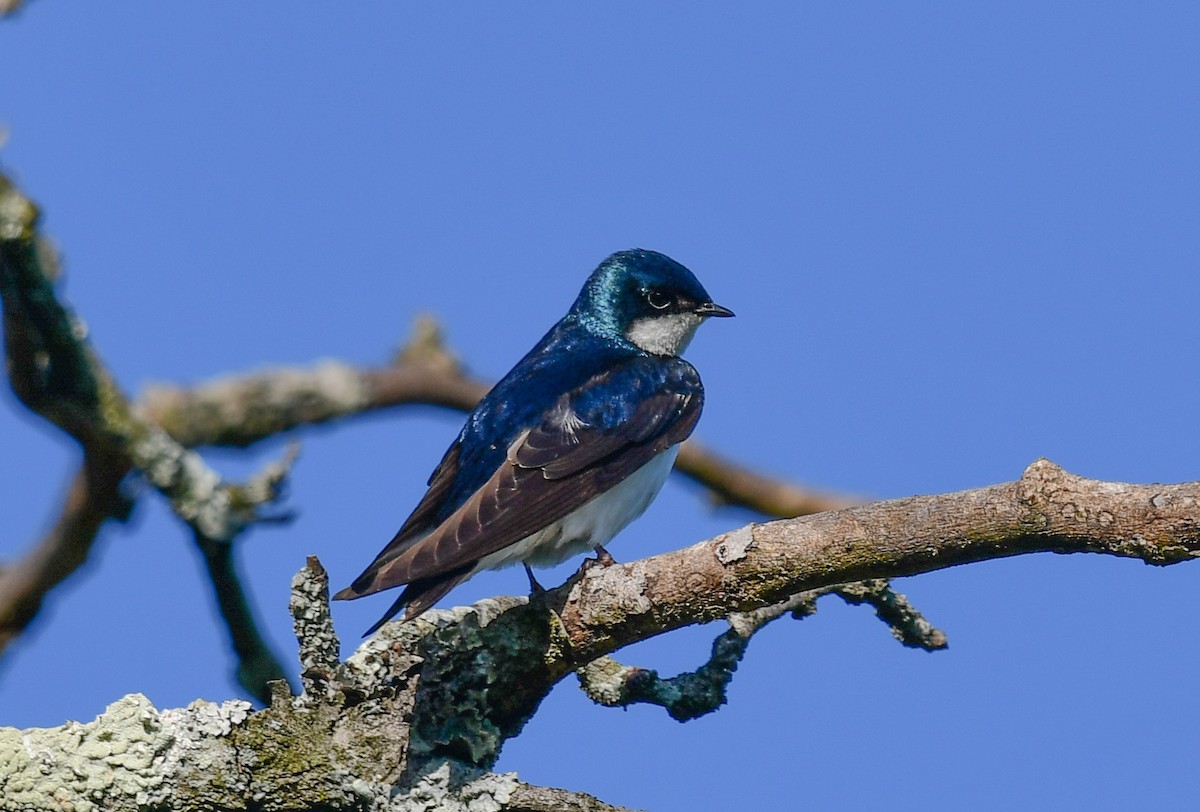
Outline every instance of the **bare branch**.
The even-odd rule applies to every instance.
[[[86,338],[86,330],[54,293],[58,260],[38,231],[39,210],[4,176],[0,174],[0,301],[3,305],[5,348],[9,378],[15,392],[27,407],[57,425],[81,444],[85,455],[85,473],[52,534],[21,565],[11,569],[13,577],[0,579],[0,606],[12,607],[4,627],[6,640],[25,627],[37,611],[43,595],[82,562],[103,520],[127,511],[115,495],[122,477],[135,468],[169,500],[177,515],[189,524],[204,556],[235,650],[241,659],[239,675],[255,696],[265,696],[265,682],[284,673],[259,636],[234,567],[229,543],[251,523],[280,518],[262,514],[261,506],[275,500],[295,453],[243,486],[226,483],[195,453],[137,415]]]
[[[25,805],[53,796],[60,805],[77,796],[115,806],[126,786],[151,806],[169,798],[176,809],[245,805],[250,798],[270,797],[280,808],[339,809],[389,802],[396,808],[429,808],[449,799],[485,798],[490,809],[542,809],[534,803],[513,807],[520,792],[516,778],[487,772],[506,740],[518,734],[553,685],[586,662],[674,628],[732,615],[715,671],[731,673],[746,639],[775,617],[810,614],[814,595],[836,591],[883,608],[895,628],[913,625],[911,610],[895,611],[903,601],[880,584],[846,588],[847,581],[916,574],[959,564],[1032,552],[1090,552],[1132,557],[1163,565],[1200,557],[1200,481],[1178,485],[1136,485],[1088,480],[1039,459],[1015,482],[944,495],[915,497],[741,528],[685,549],[626,564],[586,568],[533,603],[521,598],[493,599],[448,611],[431,611],[409,623],[388,623],[332,674],[314,675],[333,660],[324,571],[313,561],[296,580],[297,630],[318,639],[302,642],[310,679],[328,679],[327,688],[294,699],[277,690],[268,709],[252,714],[242,705],[196,703],[182,711],[155,711],[141,696],[123,699],[92,725],[69,725],[58,730],[0,731],[0,751],[13,754],[8,787],[21,787]],[[150,756],[84,762],[75,754],[81,742]],[[710,695],[719,698],[724,675],[717,672]],[[915,636],[938,642],[917,623]]]
[[[874,607],[879,618],[891,628],[893,636],[905,646],[931,651],[946,649],[948,644],[945,634],[930,623],[908,601],[905,595],[893,591],[886,580],[874,579],[836,587],[833,591],[851,605],[868,604]]]
[[[787,614],[798,620],[815,614],[817,598],[834,593],[853,606],[866,603],[875,607],[879,617],[891,627],[894,636],[905,645],[930,651],[947,648],[946,637],[910,605],[905,597],[892,591],[886,580],[875,579],[866,581],[805,591],[773,605],[729,615],[730,628],[714,640],[711,656],[699,669],[669,678],[661,678],[655,670],[623,665],[607,655],[600,657],[576,671],[583,690],[596,703],[611,707],[622,707],[642,703],[662,706],[677,721],[685,722],[715,711],[727,702],[727,689],[753,635],[773,621]]]
[[[677,721],[686,722],[715,711],[727,702],[727,689],[753,635],[764,626],[788,613],[798,619],[814,614],[816,598],[830,590],[813,590],[796,595],[774,605],[731,616],[729,629],[715,639],[709,660],[698,669],[669,678],[660,678],[656,670],[622,665],[608,655],[600,657],[575,671],[586,694],[596,703],[611,707],[622,707],[642,703],[662,706]]]
[[[0,299],[4,312],[4,336],[8,375],[15,394],[29,409],[51,421],[85,446],[98,440],[96,415],[111,385],[84,340],[85,328],[58,302],[53,290],[53,278],[58,270],[55,252],[36,230],[40,214],[35,205],[0,174]]]
[[[863,497],[835,494],[817,490],[781,479],[770,477],[740,465],[710,450],[693,438],[683,444],[676,465],[676,471],[707,489],[714,504],[721,506],[739,506],[770,517],[788,518],[855,506],[870,501]]]
[[[0,18],[11,15],[15,15],[19,11],[20,11],[25,3],[25,0],[0,0]],[[1,144],[3,139],[0,139]]]
[[[635,812],[625,807],[615,806],[607,804],[590,795],[554,788],[518,783],[508,800],[507,812]]]
[[[584,568],[561,587],[548,591],[535,602],[510,597],[448,612],[430,612],[411,622],[386,624],[359,652],[395,646],[420,658],[420,686],[414,699],[411,736],[423,757],[449,757],[489,767],[505,740],[519,732],[551,686],[580,666],[631,644],[683,626],[734,616],[733,622],[755,626],[779,610],[758,611],[810,590],[828,591],[853,581],[915,574],[966,563],[1033,552],[1091,552],[1138,558],[1156,564],[1174,563],[1200,556],[1200,483],[1149,486],[1095,481],[1072,475],[1041,459],[1017,481],[964,492],[908,498],[742,528],[687,548],[624,564]]]
[[[271,694],[269,683],[280,680],[287,682],[287,674],[268,646],[260,631],[234,563],[232,545],[210,539],[196,532],[194,539],[201,552],[213,589],[219,612],[229,635],[231,645],[237,658],[236,677],[238,683],[260,702],[267,703]]]
[[[942,495],[914,497],[746,527],[685,549],[638,561],[594,570],[554,593],[550,605],[558,611],[575,652],[583,659],[598,656],[645,637],[647,628],[660,632],[773,603],[798,592],[858,580],[916,574],[965,563],[1032,552],[1094,552],[1137,558],[1152,564],[1170,564],[1200,556],[1200,482],[1175,485],[1140,485],[1101,482],[1071,475],[1047,460],[1038,460],[1016,482]]]
[[[128,470],[118,461],[98,459],[92,454],[86,454],[83,466],[73,477],[60,515],[53,527],[22,559],[0,568],[0,653],[19,636],[38,613],[45,595],[84,563],[102,524],[109,519],[125,520],[133,505],[121,492],[120,482]]]
[[[292,615],[295,633],[300,645],[299,656],[303,686],[306,695],[323,694],[334,681],[340,666],[340,641],[334,629],[330,612],[327,573],[315,556],[309,556],[305,567],[293,577],[289,607]]]
[[[204,537],[227,542],[258,518],[254,491],[227,484],[196,454],[135,413],[98,355],[92,350],[82,324],[58,301],[53,286],[52,253],[37,232],[39,213],[34,205],[0,174],[0,297],[3,301],[5,344],[10,380],[17,395],[31,410],[56,424],[84,446],[111,458],[127,458],[171,503],[176,513]],[[276,489],[268,486],[267,496],[272,498]],[[281,473],[273,479],[277,486]]]
[[[270,700],[272,682],[288,682],[286,673],[260,631],[234,560],[233,540],[252,522],[288,521],[290,514],[263,514],[260,507],[275,502],[298,453],[298,445],[291,444],[280,461],[269,464],[245,484],[224,486],[224,492],[231,501],[231,509],[223,514],[229,521],[215,528],[220,534],[209,536],[198,523],[192,523],[194,541],[202,554],[219,612],[237,660],[235,673],[238,683],[252,696],[264,704]]]
[[[488,384],[465,374],[455,357],[444,347],[437,326],[428,318],[417,321],[411,341],[388,366],[372,369],[359,368],[342,362],[325,360],[310,368],[282,368],[246,375],[230,376],[188,388],[163,383],[146,389],[139,399],[139,412],[149,421],[164,428],[184,446],[195,447],[208,445],[245,447],[279,433],[307,425],[316,425],[402,405],[434,405],[464,411],[470,410],[488,390]]]

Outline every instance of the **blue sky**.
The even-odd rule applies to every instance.
[[[709,393],[697,437],[739,460],[802,482],[884,498],[962,489],[1013,479],[1040,455],[1084,476],[1141,482],[1200,479],[1195,304],[1200,293],[1200,7],[1191,4],[1021,3],[510,4],[439,7],[127,3],[114,6],[40,0],[0,26],[0,123],[9,131],[0,162],[42,206],[67,263],[63,290],[126,389],[331,357],[367,364],[384,361],[422,311],[436,314],[471,370],[499,377],[567,308],[585,276],[608,252],[640,245],[682,260],[738,318],[706,326],[688,353]],[[602,710],[565,681],[501,759],[528,781],[590,791],[611,802],[658,810],[743,809],[748,786],[762,808],[1035,809],[1189,808],[1200,721],[1191,690],[1198,664],[1194,566],[1159,569],[1111,558],[1042,555],[965,567],[897,582],[951,640],[946,653],[902,650],[867,610],[824,604],[815,618],[774,624],[754,641],[721,712],[681,726],[657,709]],[[0,723],[26,727],[89,719],[126,692],[144,691],[160,708],[240,696],[199,563],[185,532],[151,493],[130,525],[107,530],[86,569],[53,594],[39,621],[0,664]],[[408,409],[299,435],[304,447],[290,490],[297,523],[253,532],[240,543],[240,564],[274,648],[292,666],[287,583],[309,553],[319,555],[339,586],[355,575],[404,519],[462,418],[432,409]],[[6,388],[0,395],[0,556],[14,557],[49,524],[78,451],[20,407]],[[746,522],[743,512],[712,510],[692,487],[676,482],[610,549],[624,560],[689,544]],[[671,672],[699,665],[719,628],[689,630],[624,652],[623,660]],[[452,594],[456,602],[526,589],[522,572],[482,575]],[[240,478],[282,450],[280,441],[248,454],[210,453],[221,473]],[[337,605],[338,630],[352,642],[389,600]]]

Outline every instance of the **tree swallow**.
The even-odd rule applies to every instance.
[[[697,371],[679,356],[706,318],[734,316],[731,310],[716,304],[690,270],[661,253],[632,249],[611,255],[591,274],[570,310],[480,402],[428,481],[429,489],[395,536],[351,586],[334,595],[335,599],[352,599],[404,584],[405,589],[368,635],[404,608],[406,621],[418,615],[476,572],[522,562],[535,592],[539,588],[528,565],[551,566],[593,548],[602,560],[611,560],[603,546],[644,510],[660,491],[676,458],[679,443],[690,435],[702,411],[703,387]]]

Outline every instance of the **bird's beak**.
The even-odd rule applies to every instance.
[[[734,312],[727,308],[712,302],[707,302],[699,305],[694,309],[694,313],[703,317],[734,317]]]

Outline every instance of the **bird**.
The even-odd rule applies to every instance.
[[[399,530],[364,571],[333,598],[346,601],[403,585],[401,594],[365,638],[404,609],[406,621],[415,618],[476,572],[523,563],[533,594],[542,591],[529,565],[550,566],[593,549],[602,563],[613,562],[604,545],[646,509],[664,485],[682,442],[692,433],[703,407],[704,389],[696,369],[680,357],[700,325],[710,317],[733,317],[733,311],[715,303],[690,270],[662,253],[635,248],[610,255],[589,276],[568,312],[480,401],[428,480],[428,490]]]

